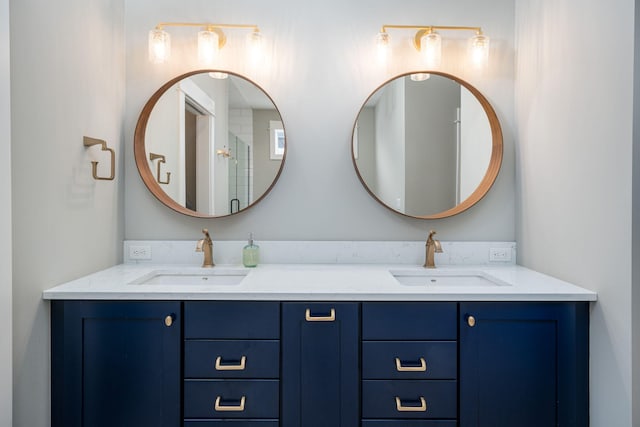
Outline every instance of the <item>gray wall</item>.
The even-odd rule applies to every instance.
[[[9,0],[0,0],[0,202],[0,254],[0,322],[3,326],[0,330],[0,427],[10,427],[12,416],[12,258],[11,247],[12,243],[11,232],[11,175],[10,92],[10,63],[9,40]]]
[[[162,207],[142,184],[131,155],[125,156],[126,171],[125,210],[127,239],[198,239],[202,227],[208,227],[216,240],[244,239],[250,228],[262,239],[284,240],[379,239],[383,240],[424,239],[429,228],[436,228],[442,240],[515,240],[514,212],[513,61],[514,4],[509,0],[472,1],[406,0],[392,4],[385,0],[367,1],[367,13],[362,13],[362,3],[331,0],[320,2],[239,0],[232,2],[221,0],[127,0],[126,5],[127,75],[127,104],[125,120],[126,153],[131,153],[134,127],[143,104],[161,84],[176,75],[198,67],[193,58],[193,32],[173,31],[173,57],[169,63],[159,66],[147,62],[147,32],[160,21],[195,21],[214,16],[217,22],[257,23],[263,33],[269,58],[262,66],[253,69],[245,60],[242,52],[225,48],[219,60],[221,68],[229,68],[247,76],[270,94],[281,113],[287,134],[288,154],[281,178],[271,193],[257,206],[235,217],[207,220],[186,217]],[[411,36],[411,32],[393,31],[397,48],[388,67],[376,64],[374,38],[381,24],[414,22],[417,15],[428,23],[481,25],[492,38],[492,63],[483,76],[466,69],[458,57],[444,59],[443,70],[463,77],[485,94],[496,109],[505,133],[505,158],[498,180],[488,195],[474,208],[453,218],[428,222],[406,218],[382,208],[362,187],[352,165],[350,147],[352,127],[362,104],[370,93],[386,80],[407,70],[420,68],[419,55],[404,40]],[[468,34],[448,34],[466,39]],[[229,48],[234,44],[233,37],[229,37]],[[466,40],[460,40],[463,52]]]
[[[634,72],[633,81],[634,92],[633,107],[633,162],[632,199],[633,203],[632,210],[632,325],[632,369],[633,373],[632,380],[632,401],[634,426],[640,424],[640,300],[640,170],[640,29],[638,25],[640,21],[640,0],[635,0]]]
[[[374,115],[374,109],[371,107],[366,107],[361,110],[357,118],[358,125],[357,134],[358,142],[357,165],[360,175],[367,185],[373,192],[377,191],[375,180],[375,160],[376,156],[375,149],[375,133],[374,128],[375,124]]]
[[[13,361],[14,368],[13,413],[15,427],[47,427],[50,423],[50,388],[49,303],[41,300],[41,291],[55,285],[119,263],[122,259],[123,221],[123,157],[132,155],[124,152],[122,145],[125,83],[123,26],[124,8],[123,0],[66,0],[60,3],[37,0],[11,1],[11,99],[13,226]],[[93,181],[90,160],[100,160],[100,173],[108,173],[109,155],[96,148],[87,150],[83,146],[83,135],[104,139],[117,152],[116,179],[112,181]]]
[[[405,205],[405,88],[402,80],[394,80],[386,86],[375,108],[375,144],[376,196],[385,204],[399,210],[404,211]]]
[[[281,166],[281,160],[270,160],[270,140],[269,129],[270,121],[280,121],[281,119],[276,110],[265,110],[257,109],[253,111],[253,184],[254,201],[263,195],[272,183],[274,178]]]
[[[632,312],[640,308],[632,305],[632,144],[634,0],[556,0],[552,1],[518,0],[516,4],[517,51],[516,112],[518,135],[517,172],[517,222],[518,263],[596,291],[599,297],[591,312],[591,426],[639,426],[640,419],[632,420],[632,371],[640,362],[640,354],[632,354]]]
[[[456,131],[456,109],[460,107],[460,86],[457,82],[435,75],[427,80],[417,83],[405,77],[405,116],[406,120],[405,133],[405,162],[406,166],[405,211],[413,215],[424,215],[435,214],[453,208],[456,204],[456,164],[457,160]]]

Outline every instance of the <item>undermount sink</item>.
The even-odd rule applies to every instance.
[[[138,285],[209,285],[213,286],[220,285],[239,285],[249,272],[249,269],[220,269],[212,268],[213,269],[167,270],[156,270],[133,281],[129,284]]]
[[[455,286],[459,287],[498,286],[510,286],[509,284],[480,271],[457,271],[435,270],[426,270],[422,271],[414,270],[390,270],[391,274],[400,284],[410,286]]]

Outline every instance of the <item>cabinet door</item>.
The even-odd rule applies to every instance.
[[[523,427],[588,426],[588,303],[504,303],[460,303],[460,427],[475,427],[516,426]]]
[[[181,343],[180,302],[121,302],[99,301],[52,301],[52,427],[177,427],[181,424],[180,395],[181,380],[180,361]]]
[[[281,427],[353,427],[359,424],[359,303],[282,303],[282,404]]]

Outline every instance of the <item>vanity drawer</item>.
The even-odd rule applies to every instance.
[[[453,341],[410,341],[406,342],[386,341],[364,341],[362,345],[362,379],[457,379],[457,343]]]
[[[279,381],[275,380],[185,380],[184,387],[184,418],[271,418],[275,419],[279,417]],[[219,405],[216,409],[216,401]]]
[[[364,420],[362,423],[362,427],[457,427],[457,420],[414,420],[410,421],[404,420]]]
[[[231,419],[226,420],[193,420],[185,421],[183,425],[185,427],[279,427],[279,420],[251,420]]]
[[[362,304],[362,340],[457,340],[457,304],[448,302],[371,302]]]
[[[280,305],[276,302],[246,302],[224,301],[189,301],[184,303],[184,333],[185,339],[278,339],[280,332]]]
[[[186,340],[184,346],[184,378],[265,378],[278,379],[280,364],[279,358],[280,350],[280,342],[276,340],[229,341],[225,340]]]
[[[362,418],[392,418],[396,419],[413,418],[427,419],[431,418],[440,419],[455,419],[457,415],[457,382],[450,380],[429,381],[421,380],[401,380],[397,381],[363,380],[362,385]]]

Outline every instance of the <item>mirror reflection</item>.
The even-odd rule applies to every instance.
[[[163,202],[178,211],[192,216],[213,217],[230,215],[246,209],[259,200],[270,190],[280,173],[285,155],[285,135],[281,117],[271,98],[259,87],[239,75],[216,72],[189,73],[168,83],[151,98],[141,115],[136,132],[136,162],[147,187]]]
[[[490,187],[498,172],[502,155],[502,136],[496,116],[486,99],[470,86],[451,76],[437,73],[404,75],[385,83],[369,97],[358,115],[353,134],[353,158],[359,177],[369,192],[388,208],[408,216],[423,218],[434,218],[450,216],[465,210],[479,200]]]

